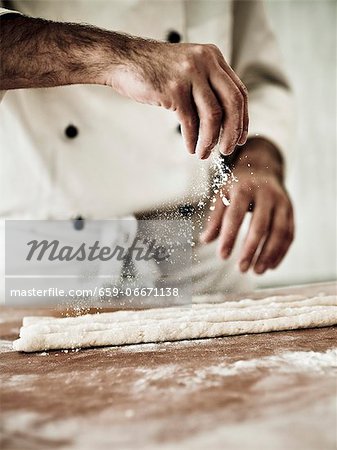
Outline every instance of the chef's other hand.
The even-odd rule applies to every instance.
[[[224,154],[232,153],[236,145],[242,145],[246,142],[248,127],[247,93],[244,85],[226,62],[218,48],[213,45],[191,44],[175,44],[158,42],[135,38],[129,38],[128,44],[129,50],[120,65],[112,65],[106,76],[104,83],[109,85],[121,94],[143,103],[157,105],[176,112],[181,125],[182,133],[189,153],[196,153],[199,158],[206,159],[210,154],[212,149],[219,143],[219,150]]]
[[[207,243],[212,241],[218,237],[220,257],[229,258],[244,218],[247,212],[251,211],[252,215],[248,232],[243,244],[239,258],[240,271],[245,272],[252,266],[257,274],[262,274],[268,269],[275,269],[285,256],[294,238],[294,218],[292,205],[283,183],[283,161],[277,149],[265,139],[255,138],[247,141],[246,145],[242,148],[233,170],[238,181],[231,184],[231,186],[222,190],[223,194],[230,202],[229,206],[225,206],[220,196],[216,199],[215,208],[212,212],[206,228],[200,238],[202,242]]]
[[[10,89],[48,87],[72,84],[102,84],[110,86],[123,95],[139,102],[161,106],[177,112],[188,151],[205,160],[218,142],[220,151],[225,154],[230,154],[236,146],[246,143],[248,124],[247,99],[246,88],[224,59],[219,49],[213,45],[179,43],[175,44],[144,39],[85,25],[55,22],[18,15],[8,14],[1,17],[1,66],[0,89]]]

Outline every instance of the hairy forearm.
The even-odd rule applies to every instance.
[[[181,126],[186,146],[190,153],[196,153],[200,159],[206,159],[219,141],[219,150],[224,154],[231,154],[236,145],[242,145],[246,142],[248,129],[248,100],[245,86],[228,65],[221,52],[216,46],[207,44],[172,43],[140,38],[84,25],[60,23],[14,15],[6,15],[1,19],[1,80],[0,89],[5,90],[9,89],[49,87],[73,84],[100,84],[109,86],[121,95],[141,103],[159,106],[176,112]],[[226,128],[226,134],[220,131]]]
[[[27,17],[13,14],[7,17],[3,16],[1,20],[0,46],[1,50],[0,90],[24,88],[30,88],[49,87],[73,84],[105,84],[105,73],[116,67],[124,64],[129,55],[132,40],[129,36],[85,25],[62,23]]]

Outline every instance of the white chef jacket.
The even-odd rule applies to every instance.
[[[7,92],[0,107],[0,181],[1,185],[0,218],[54,218],[65,219],[79,215],[86,218],[105,219],[174,204],[195,201],[207,182],[209,161],[201,161],[187,153],[177,128],[178,122],[174,113],[154,106],[142,105],[121,96],[108,87],[85,85],[76,85],[44,89],[21,89]],[[293,121],[292,110],[292,96],[282,66],[279,51],[267,20],[263,5],[260,1],[253,0],[246,2],[195,0],[191,1],[151,0],[87,0],[65,1],[13,0],[10,7],[26,15],[60,21],[88,23],[109,29],[164,41],[171,30],[178,32],[183,42],[215,43],[249,89],[250,136],[259,135],[268,138],[278,146],[285,156],[290,150],[290,132]],[[71,138],[66,135],[70,125],[76,128],[77,135]],[[9,11],[1,9],[1,14]]]
[[[6,92],[0,107],[0,224],[4,218],[55,219],[68,219],[78,216],[91,219],[107,219],[197,201],[199,193],[207,188],[209,173],[209,161],[201,161],[186,152],[174,113],[157,107],[140,104],[121,96],[108,87],[85,85],[76,85],[44,89],[24,89]],[[14,0],[10,2],[11,8],[26,15],[59,21],[87,23],[113,30],[166,41],[169,31],[177,32],[183,42],[216,44],[249,90],[249,136],[259,135],[272,141],[288,159],[290,153],[293,121],[292,94],[282,66],[280,54],[261,1],[210,0],[87,0],[65,1]],[[194,277],[197,292],[206,293],[226,290],[244,290],[248,279],[240,274],[232,260],[224,262],[215,256],[215,242],[206,246],[196,246],[195,250],[201,263],[186,269],[186,277]],[[0,14],[7,14],[8,10],[0,9]],[[1,237],[0,250],[4,242]]]

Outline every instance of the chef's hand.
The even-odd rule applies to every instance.
[[[208,157],[213,147],[219,142],[220,151],[225,154],[231,153],[236,145],[242,145],[246,142],[248,124],[247,95],[245,87],[224,59],[219,49],[213,45],[191,44],[174,44],[144,39],[85,25],[49,21],[20,15],[7,14],[1,17],[1,32],[0,36],[1,60],[0,89],[11,89],[49,87],[73,84],[98,84],[109,85],[123,95],[143,103],[158,105],[177,112],[188,150],[203,159]]]
[[[246,142],[248,126],[247,93],[244,85],[226,62],[219,49],[213,45],[191,44],[174,44],[152,41],[131,37],[128,43],[129,50],[122,60],[120,65],[112,65],[105,77],[104,82],[123,95],[143,103],[157,105],[177,112],[186,146],[190,153],[195,153],[202,159],[206,159],[219,141],[219,150],[224,154],[231,154],[236,145],[242,145]]]
[[[264,139],[255,138],[248,141],[242,149],[233,170],[238,182],[232,183],[230,187],[223,189],[223,193],[230,202],[229,206],[224,206],[222,199],[218,197],[206,228],[200,238],[202,242],[207,243],[212,241],[218,237],[220,257],[226,258],[230,256],[240,228],[246,213],[252,211],[250,226],[242,247],[239,259],[240,271],[245,272],[252,266],[257,274],[262,274],[268,269],[275,269],[284,257],[294,237],[294,219],[292,205],[283,183],[283,164],[282,159],[276,148]]]

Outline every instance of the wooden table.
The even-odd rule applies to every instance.
[[[327,450],[336,448],[336,363],[329,363],[329,350],[337,347],[337,328],[333,327],[168,343],[102,348],[67,353],[58,351],[49,353],[19,354],[11,350],[11,342],[17,335],[21,320],[28,311],[3,307],[1,313],[1,399],[2,449],[20,450],[43,449],[102,450],[119,449],[192,449]],[[254,293],[256,297],[280,293],[302,293],[312,295],[319,292],[336,293],[336,284],[323,284]],[[38,310],[29,310],[29,314],[43,314]]]

